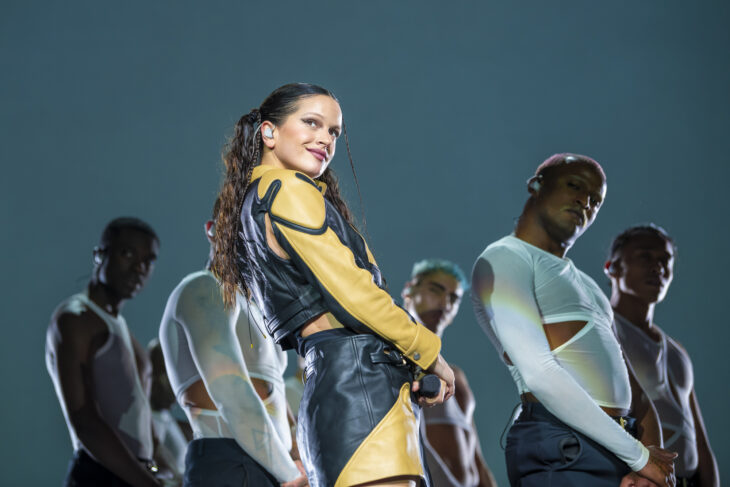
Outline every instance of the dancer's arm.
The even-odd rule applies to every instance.
[[[204,275],[190,282],[182,291],[177,301],[174,317],[183,327],[187,336],[193,358],[210,397],[239,444],[250,456],[280,481],[290,481],[299,477],[300,473],[281,440],[263,404],[251,383],[236,333],[236,311],[226,310],[217,282],[213,276]]]
[[[693,388],[690,397],[690,404],[693,416],[697,440],[698,456],[698,467],[694,477],[701,487],[720,487],[720,479],[717,461],[710,446],[706,430],[697,398]]]
[[[534,296],[534,278],[531,264],[514,252],[507,249],[493,249],[488,259],[480,258],[474,268],[472,291],[481,304],[502,347],[519,371],[527,387],[548,410],[566,424],[602,445],[622,460],[634,471],[640,471],[649,461],[649,451],[637,440],[632,437],[601,409],[590,396],[558,362],[553,355],[544,332],[542,321]]]

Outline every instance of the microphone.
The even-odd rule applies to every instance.
[[[440,392],[441,386],[441,381],[437,375],[431,374],[426,374],[420,381],[420,388],[418,392],[419,395],[426,398],[433,398],[438,396]]]

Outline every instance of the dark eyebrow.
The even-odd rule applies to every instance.
[[[316,112],[306,112],[301,116],[315,116],[321,119],[324,119],[324,116]],[[341,130],[341,126],[339,125],[335,125],[330,127],[331,128],[335,128],[339,130]]]

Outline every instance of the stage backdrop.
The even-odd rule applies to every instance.
[[[415,260],[431,256],[452,259],[467,271],[487,244],[510,232],[527,196],[525,183],[540,162],[554,152],[569,151],[590,154],[603,164],[608,176],[608,198],[595,223],[568,255],[607,289],[601,269],[611,238],[630,224],[652,221],[667,228],[679,246],[675,281],[655,320],[686,347],[694,361],[697,393],[723,477],[729,479],[728,360],[728,165],[730,117],[729,6],[722,2],[651,1],[639,2],[459,2],[387,1],[49,2],[4,0],[0,17],[0,98],[3,336],[0,347],[3,400],[0,484],[11,486],[59,485],[71,454],[69,438],[44,362],[45,331],[50,314],[59,301],[84,287],[92,266],[91,252],[106,221],[119,215],[134,215],[149,221],[162,237],[159,261],[146,289],[122,311],[143,344],[155,336],[168,294],[183,276],[203,266],[208,249],[202,230],[220,183],[220,151],[236,120],[279,85],[294,81],[316,82],[334,91],[341,101],[361,189],[371,246],[396,300]],[[485,457],[502,487],[507,484],[500,436],[519,397],[502,363],[476,322],[467,297],[443,344],[446,358],[466,371],[477,400],[476,421]],[[361,212],[342,139],[333,164],[356,214]]]

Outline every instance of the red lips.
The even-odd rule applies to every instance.
[[[326,151],[319,149],[306,149],[311,153],[312,153],[315,157],[321,161],[322,161],[326,160],[327,156],[327,155]]]

